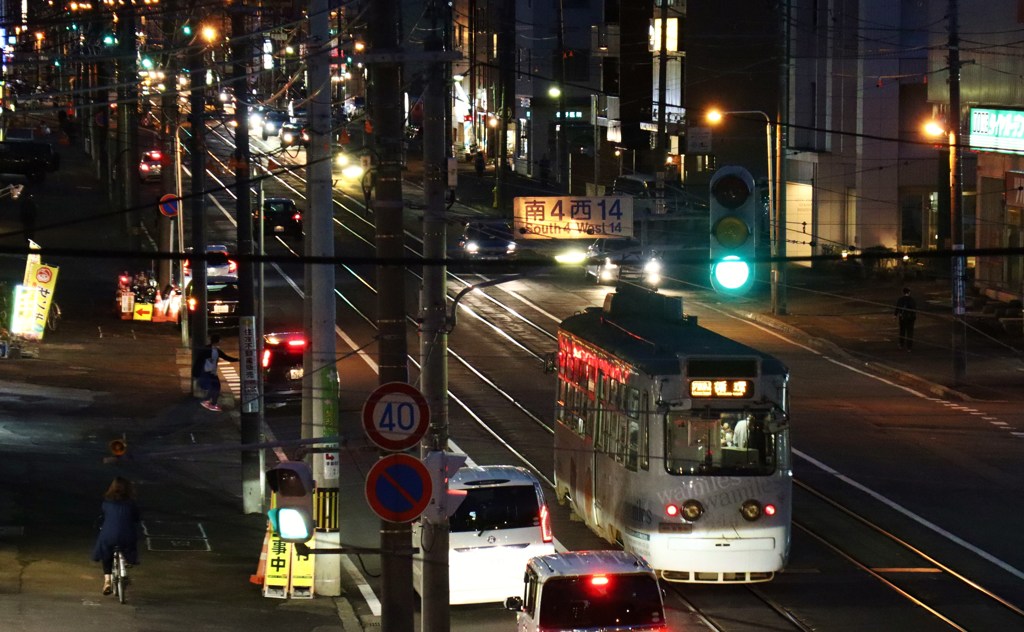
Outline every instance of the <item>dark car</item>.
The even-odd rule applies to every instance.
[[[262,139],[265,140],[272,136],[278,136],[282,126],[290,120],[288,114],[284,112],[271,110],[264,113],[263,120]]]
[[[264,234],[286,234],[296,237],[302,237],[303,220],[302,213],[291,198],[265,198],[263,206],[263,228]],[[258,232],[260,217],[258,209],[253,214],[255,224],[254,229]]]
[[[306,336],[301,332],[277,332],[264,335],[264,348],[261,360],[263,375],[264,397],[267,404],[302,400],[303,356],[307,345]]]
[[[641,243],[634,239],[625,238],[621,239],[599,239],[592,243],[587,251],[587,259],[584,265],[585,274],[599,284],[616,284],[621,280],[631,280],[645,284],[650,287],[658,287],[662,280],[662,262],[656,253],[642,247]]]
[[[302,146],[307,146],[309,142],[309,134],[307,128],[297,123],[291,122],[282,124],[279,134],[281,147]]]
[[[33,141],[6,141],[0,143],[0,173],[22,175],[31,180],[43,180],[47,172],[55,171],[59,166],[59,156],[50,143]]]
[[[207,320],[209,328],[233,328],[238,326],[238,319],[239,287],[236,279],[216,277],[212,277],[207,280]],[[198,306],[198,300],[195,294],[194,283],[190,282],[186,289],[186,303],[190,316],[195,313]]]
[[[474,221],[466,224],[459,245],[463,257],[473,260],[490,260],[501,261],[515,259],[517,247],[512,227],[508,222],[500,221]]]

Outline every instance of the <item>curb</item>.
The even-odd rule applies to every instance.
[[[809,346],[827,354],[835,355],[850,363],[864,368],[869,371],[889,378],[941,398],[963,401],[974,401],[973,397],[949,387],[922,378],[914,374],[895,368],[873,359],[865,359],[852,354],[830,340],[813,336],[798,328],[778,320],[770,316],[750,311],[734,310],[737,315],[800,339]]]
[[[341,625],[344,632],[362,632],[364,628],[358,616],[355,612],[349,600],[345,597],[335,598],[335,603]]]

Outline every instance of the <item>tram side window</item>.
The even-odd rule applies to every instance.
[[[648,393],[644,392],[642,400],[640,429],[639,446],[639,462],[640,468],[646,471],[649,467],[650,440],[649,436],[650,432],[649,402]]]
[[[627,413],[630,418],[634,419],[638,418],[640,397],[639,390],[633,387],[628,387],[628,392]]]

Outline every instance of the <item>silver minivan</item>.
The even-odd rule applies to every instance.
[[[666,632],[668,628],[665,617],[661,590],[654,570],[642,559],[631,553],[620,551],[579,551],[554,554],[531,559],[527,565],[521,596],[508,597],[505,602],[506,608],[517,612],[517,632],[551,632],[589,630],[607,630],[639,632]]]
[[[521,589],[523,571],[528,560],[536,556],[555,552],[550,518],[540,482],[532,473],[520,466],[463,466],[449,481],[449,489],[464,494],[462,502],[450,518],[449,575],[450,604],[501,602]],[[422,596],[423,562],[421,556],[415,556],[413,566],[414,589]],[[413,524],[413,546],[423,548],[421,523]]]

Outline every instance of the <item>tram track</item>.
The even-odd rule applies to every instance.
[[[882,566],[869,560],[871,545],[865,544],[858,550],[822,533],[835,533],[800,519],[792,521],[795,527],[902,599],[927,612],[947,627],[958,630],[983,629],[1014,629],[1024,624],[1024,610],[874,523],[865,516],[818,492],[802,481],[794,479],[796,486],[842,515],[842,519],[859,524],[888,544],[901,547],[905,554],[915,555],[925,566],[937,570],[925,572],[904,572],[908,565]],[[472,293],[458,308],[503,342],[533,361],[544,359],[543,347],[555,338],[542,323],[532,320],[524,311],[502,301],[488,291]],[[500,406],[512,409],[543,432],[550,434],[553,428],[543,419],[548,415],[534,412],[528,403],[502,387],[483,367],[477,367],[468,357],[450,351],[452,358],[495,398],[484,409]],[[478,409],[465,395],[452,388],[448,395],[483,432],[520,462],[539,474],[548,485],[553,485],[546,473],[551,471],[517,447],[500,425],[487,420],[487,414]],[[759,585],[748,585],[743,590],[776,617],[770,629],[808,630],[821,628],[803,621]],[[717,631],[739,629],[725,617],[715,614],[712,608],[699,606],[688,593],[694,590],[688,585],[667,584],[667,589],[704,625]],[[996,605],[1000,615],[986,614],[990,619],[982,624],[971,618],[979,615],[946,604],[959,604],[966,598],[975,604],[979,595],[987,603]],[[473,285],[471,277],[452,274],[450,278],[468,287]],[[372,242],[347,226],[345,230],[370,246]],[[362,213],[351,211],[366,226],[370,225]],[[356,309],[367,323],[373,324],[372,317]],[[359,276],[360,283],[375,292],[370,282]],[[476,398],[481,397],[475,388],[459,386],[473,392]],[[529,345],[521,342],[523,338],[533,339]],[[941,578],[941,586],[935,586],[935,577]],[[301,180],[297,173],[289,172],[290,176]],[[510,322],[519,324],[510,331]],[[299,191],[290,185],[285,185],[300,195]],[[538,306],[538,313],[547,313]]]

